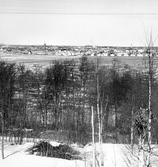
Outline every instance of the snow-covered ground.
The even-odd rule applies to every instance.
[[[34,155],[30,155],[26,152],[27,148],[31,147],[34,144],[32,143],[26,143],[22,145],[14,145],[6,144],[5,147],[5,159],[0,158],[0,166],[3,167],[40,167],[73,167],[84,166],[84,161],[80,161],[76,160],[77,161],[72,161],[61,159],[56,158],[44,157]],[[53,143],[56,145],[57,145],[55,142]],[[0,155],[1,157],[1,152]]]
[[[22,145],[12,145],[8,143],[5,144],[5,158],[3,161],[1,157],[1,151],[0,154],[0,166],[3,167],[36,167],[34,166],[41,167],[92,167],[92,155],[93,149],[92,145],[87,145],[84,147],[80,147],[76,145],[71,145],[82,153],[83,160],[66,160],[57,158],[43,157],[34,155],[30,155],[25,151],[34,144],[30,142],[31,143],[26,143]],[[95,145],[96,153],[96,164],[98,164],[99,159],[102,159],[103,164],[101,164],[105,167],[136,167],[138,166],[137,155],[135,152],[137,150],[135,146],[135,150],[133,155],[132,154],[129,145],[117,144],[103,144],[101,148],[100,148],[98,144]],[[157,156],[154,156],[153,166],[158,166],[158,161]],[[59,144],[60,143],[52,142],[50,143],[54,146]],[[156,152],[157,148],[155,148],[155,154]],[[98,153],[101,152],[101,154]]]

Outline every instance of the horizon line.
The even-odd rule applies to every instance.
[[[76,45],[62,44],[46,44],[46,46],[63,46],[72,47],[70,46],[77,47],[87,46],[98,47],[96,46],[103,47],[132,47],[130,48],[135,47],[149,47],[147,46],[134,45],[130,46],[124,45],[119,46],[121,45],[94,45],[90,44],[80,45]],[[45,42],[44,44],[8,44],[0,43],[0,46],[4,45],[4,46],[8,45],[9,46],[44,46]],[[152,46],[154,49],[154,47],[158,47],[158,46]]]

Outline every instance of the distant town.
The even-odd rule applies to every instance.
[[[1,44],[0,47],[0,51],[1,53],[10,54],[26,54],[41,55],[45,55],[64,56],[80,56],[84,55],[89,56],[136,56],[140,57],[147,56],[146,51],[147,48],[145,47],[136,47],[132,46],[126,47],[122,47],[102,46],[94,46],[90,45],[80,46],[59,46],[45,45],[47,44],[41,45],[5,45]],[[158,47],[153,47],[152,51],[153,49],[157,54],[158,52]]]

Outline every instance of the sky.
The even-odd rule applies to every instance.
[[[158,13],[157,9],[158,5],[158,0],[124,0],[0,0],[0,43],[7,44],[42,45],[45,43],[48,45],[85,45],[118,46],[144,46],[148,41],[148,37],[152,34],[154,46],[158,46]]]

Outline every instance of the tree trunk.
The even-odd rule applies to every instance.
[[[147,166],[150,166],[151,149],[151,117],[152,113],[151,108],[151,95],[152,89],[151,91],[152,87],[152,68],[151,70],[152,66],[151,58],[150,56],[151,56],[149,52],[149,88],[148,89],[149,93],[148,110],[149,110],[148,113],[149,111],[148,116],[148,129],[147,127],[148,131],[148,146],[147,161]]]
[[[97,166],[96,165],[95,158],[95,142],[94,129],[94,115],[93,106],[91,109],[92,114],[91,119],[92,132],[92,136],[93,150],[93,167]]]
[[[2,126],[2,141],[1,145],[2,153],[2,159],[4,159],[4,121],[3,112],[1,112],[1,116]]]
[[[82,125],[84,125],[85,111],[85,84],[83,84],[83,90],[84,88],[82,98],[83,99],[83,103],[82,116]]]
[[[117,133],[117,127],[118,123],[116,122],[118,122],[117,113],[117,102],[115,102],[115,131],[116,139],[116,143],[118,143],[118,133],[117,135],[118,131]]]
[[[101,137],[100,141],[101,145],[103,141],[103,106],[101,104],[100,115],[100,131],[101,135],[100,133],[101,136],[100,139]]]
[[[106,130],[108,128],[108,124],[109,116],[109,106],[108,104],[106,108],[105,120],[105,124]]]
[[[139,145],[138,150],[139,148],[138,153],[138,167],[144,167],[144,140],[140,134],[139,139]]]
[[[131,145],[132,153],[133,155],[133,151],[134,141],[134,114],[132,109],[131,115],[132,119],[131,128]]]
[[[100,166],[104,166],[104,156],[102,148],[103,138],[103,106],[101,105],[100,117],[102,118],[100,118],[101,124],[100,122],[101,126],[100,124],[101,138],[101,140],[100,143],[101,141],[100,146]]]
[[[101,141],[101,123],[100,112],[99,103],[100,99],[99,86],[99,77],[97,73],[97,108],[98,122],[98,128],[99,142],[100,145]]]
[[[76,120],[75,116],[76,118],[75,105],[75,88],[74,81],[75,83],[74,77],[74,73],[72,71],[72,75],[73,89],[73,127],[74,125],[76,130],[76,125],[75,118]]]

